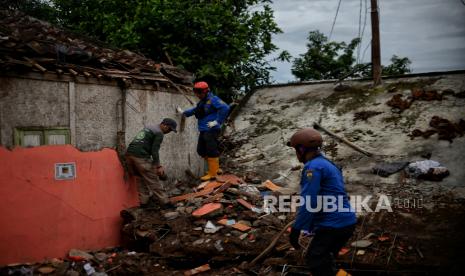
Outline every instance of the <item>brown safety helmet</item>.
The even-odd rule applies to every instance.
[[[296,148],[302,146],[308,149],[313,148],[318,148],[322,146],[322,144],[323,140],[321,134],[319,132],[312,128],[305,128],[299,130],[292,135],[289,142],[287,144],[288,146]]]

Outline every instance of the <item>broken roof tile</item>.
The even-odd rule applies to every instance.
[[[170,202],[174,203],[180,201],[187,200],[193,198],[207,195],[214,191],[212,190],[214,189],[205,189],[198,192],[194,193],[183,194],[183,195],[172,197],[170,198]]]
[[[234,185],[238,185],[244,182],[243,181],[240,177],[239,177],[233,174],[223,174],[225,175],[220,175],[216,177],[216,180],[219,182],[228,182]]]
[[[210,214],[217,211],[222,209],[222,204],[220,203],[207,203],[196,210],[191,214],[196,217],[200,217],[205,215]]]

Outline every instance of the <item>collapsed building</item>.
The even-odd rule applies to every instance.
[[[90,201],[74,201],[52,206],[57,209],[88,204],[98,207],[80,211],[83,217],[111,205],[112,225],[117,226],[122,235],[111,234],[113,239],[107,245],[83,243],[65,244],[58,255],[42,256],[43,262],[2,267],[4,273],[23,275],[30,273],[65,275],[251,275],[308,275],[302,252],[291,248],[286,232],[294,216],[294,212],[273,212],[263,203],[266,195],[288,195],[297,193],[301,166],[286,143],[295,130],[304,127],[318,127],[324,138],[323,152],[343,169],[346,182],[346,188],[352,198],[372,196],[367,208],[359,210],[357,229],[349,243],[339,253],[338,264],[353,275],[435,275],[439,273],[456,273],[461,260],[461,245],[465,240],[464,234],[465,174],[463,170],[465,102],[465,71],[413,75],[386,79],[381,86],[373,88],[369,81],[355,80],[337,84],[333,81],[281,84],[263,87],[249,93],[232,113],[222,139],[223,152],[221,163],[225,174],[212,181],[202,183],[184,173],[187,168],[199,176],[203,165],[195,156],[195,127],[186,123],[180,135],[163,145],[162,160],[170,160],[168,173],[172,176],[165,186],[175,207],[162,210],[158,207],[138,208],[134,190],[128,199],[118,190],[120,203],[107,202],[104,194],[112,186],[128,192],[123,177],[116,150],[96,152],[111,155],[111,166],[103,172],[113,177],[96,184],[92,176],[80,180],[80,167],[101,166],[107,159],[80,164],[75,160],[78,172],[69,184],[89,185],[85,191],[92,196]],[[118,67],[119,74],[116,79],[107,68],[126,62],[119,60],[97,67],[102,77],[78,67],[68,67],[79,74],[59,73],[55,61],[48,65],[36,57],[37,51],[17,43],[33,54],[29,61],[21,57],[2,56],[3,68],[24,67],[18,60],[28,64],[27,77],[2,70],[2,81],[17,84],[0,88],[2,109],[10,111],[1,113],[2,146],[11,146],[15,143],[39,141],[26,127],[35,125],[34,120],[22,126],[13,114],[21,107],[12,99],[12,91],[26,95],[42,91],[39,98],[47,96],[55,107],[60,94],[74,93],[74,109],[85,114],[71,116],[71,100],[66,98],[60,102],[70,107],[61,112],[64,121],[54,126],[69,127],[70,144],[82,150],[98,150],[102,147],[117,148],[146,123],[153,123],[165,116],[174,116],[174,105],[189,105],[188,83],[175,78],[156,66],[139,70],[159,79],[141,80],[128,66]],[[55,148],[43,147],[8,150],[2,148],[0,154],[2,183],[20,179],[2,187],[2,225],[13,222],[13,207],[26,205],[24,199],[12,196],[22,184],[30,197],[41,190],[60,198],[61,193],[39,186],[31,190],[31,184],[56,185],[63,183],[38,169],[51,170],[61,155],[46,163],[49,153],[39,160],[47,165],[24,172],[24,167],[15,172],[10,160],[20,162]],[[2,262],[6,264],[28,251],[12,253],[12,247],[25,236],[12,239],[24,230],[25,224],[19,224],[3,234]],[[66,213],[47,221],[51,211],[33,206],[38,212],[22,207],[21,219],[34,217],[35,226],[45,229],[55,229],[50,225],[66,218]],[[86,232],[81,225],[66,228],[58,226],[82,239],[103,238],[109,233],[102,230],[102,223]],[[63,90],[38,89],[44,80],[29,80],[29,76],[46,76],[53,69],[54,78],[65,78]],[[103,117],[94,111],[107,109],[91,107],[105,91],[113,89],[114,98],[105,95],[102,103],[112,102],[112,114],[121,114],[124,106],[127,114]],[[47,122],[52,116],[40,118],[40,109],[34,109],[35,103],[21,109],[32,112],[18,118],[36,120],[37,124]],[[111,131],[95,126],[98,133],[85,133],[91,125],[102,121],[111,122]],[[46,244],[61,244],[67,234],[56,230],[53,241]],[[58,146],[70,156],[90,153],[74,153],[71,146]],[[388,200],[388,207],[375,211],[380,198]],[[300,241],[305,249],[311,241],[311,236],[305,236]],[[2,33],[3,43],[11,42],[13,35]],[[69,141],[56,136],[42,141]],[[150,89],[142,92],[135,87],[150,85]],[[44,129],[40,135],[57,135]],[[12,90],[21,85],[33,88]],[[90,216],[92,220],[105,220],[101,217]],[[124,129],[119,118],[126,118]],[[30,261],[41,261],[40,254]],[[42,246],[34,252],[46,252]],[[42,72],[33,62],[47,70]],[[89,89],[91,79],[97,82]],[[48,180],[43,183],[37,180],[42,177]],[[73,216],[65,222],[72,225]],[[129,98],[146,100],[132,102]],[[34,101],[16,100],[26,104]],[[134,95],[124,98],[125,93]],[[74,163],[68,158],[65,163]]]

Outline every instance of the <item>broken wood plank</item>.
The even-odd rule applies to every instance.
[[[214,194],[214,195],[207,198],[202,202],[204,204],[213,202],[218,201],[222,199],[224,195],[223,193],[218,193]]]
[[[219,193],[221,193],[227,190],[231,187],[231,183],[227,182],[226,183],[222,183],[222,185],[213,191],[214,194]]]
[[[373,156],[373,154],[365,150],[354,144],[342,137],[326,129],[319,124],[315,122],[313,125],[314,129],[323,131],[329,135],[335,138],[344,143],[350,147],[363,154],[367,156]]]
[[[275,184],[271,181],[270,180],[266,180],[262,185],[272,191],[277,191],[281,189],[282,187],[279,186]]]
[[[275,237],[266,249],[251,262],[248,267],[252,267],[260,260],[264,257],[267,256],[274,247],[279,239],[282,235],[295,221],[296,220],[292,220],[285,226],[284,227]]]
[[[70,68],[68,68],[68,70],[72,75],[77,76],[78,74],[76,71]]]
[[[46,72],[47,70],[35,61],[27,57],[23,57],[23,59],[24,59],[34,66],[34,67],[38,69],[42,72]]]

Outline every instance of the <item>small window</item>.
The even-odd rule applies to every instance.
[[[55,179],[58,180],[66,180],[75,179],[76,177],[76,167],[75,163],[56,163],[55,166]]]
[[[14,131],[15,136],[14,139],[14,144],[18,146],[27,147],[31,147],[43,145],[53,145],[70,144],[70,132],[68,128],[52,128],[32,127],[27,128],[15,128]]]

